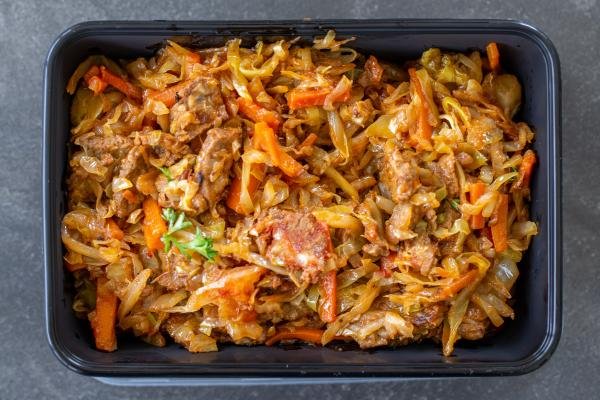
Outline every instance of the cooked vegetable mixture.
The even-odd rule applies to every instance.
[[[520,272],[516,266],[538,228],[528,215],[529,188],[537,156],[528,147],[535,135],[525,123],[512,121],[521,103],[521,85],[515,76],[503,72],[499,47],[491,42],[484,53],[447,53],[432,47],[418,59],[399,65],[357,53],[331,31],[308,47],[299,41],[258,42],[253,48],[242,47],[239,39],[230,40],[224,47],[196,50],[168,41],[154,57],[117,62],[100,55],[89,57],[76,69],[65,90],[73,96],[71,111],[71,149],[68,180],[68,211],[62,222],[65,267],[74,275],[76,292],[73,308],[79,316],[89,319],[99,351],[117,350],[117,332],[129,331],[152,345],[164,346],[169,338],[193,352],[217,351],[219,342],[249,345],[299,341],[323,346],[333,341],[356,342],[362,348],[401,345],[430,338],[441,343],[444,355],[451,355],[458,339],[477,340],[515,316],[511,305],[511,289]]]

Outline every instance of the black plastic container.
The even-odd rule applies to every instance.
[[[558,56],[551,42],[538,30],[522,22],[489,20],[365,20],[361,21],[150,22],[90,22],[77,25],[64,32],[53,44],[46,61],[45,72],[43,152],[44,242],[46,285],[46,329],[51,348],[62,363],[74,371],[99,377],[152,378],[164,383],[175,377],[200,378],[211,381],[225,377],[227,382],[242,382],[241,378],[316,378],[355,377],[370,378],[424,376],[506,375],[530,372],[548,359],[557,345],[561,329],[561,260],[560,157],[560,77]],[[499,43],[503,67],[518,76],[524,88],[524,103],[518,118],[532,125],[537,134],[534,146],[539,158],[532,186],[532,218],[539,222],[539,233],[519,266],[521,273],[516,289],[516,320],[507,322],[498,334],[477,342],[459,341],[453,357],[443,358],[439,344],[424,343],[393,349],[336,351],[332,348],[298,347],[292,348],[222,346],[218,353],[193,354],[174,344],[164,348],[156,348],[137,340],[119,341],[119,351],[107,353],[95,351],[88,323],[76,319],[71,309],[72,295],[62,263],[63,250],[60,238],[60,221],[65,211],[64,177],[66,172],[70,98],[65,91],[66,82],[77,65],[90,54],[102,53],[115,58],[131,58],[151,55],[167,37],[201,47],[221,45],[231,37],[243,37],[249,45],[257,38],[301,37],[310,41],[315,36],[325,34],[328,29],[335,29],[340,37],[355,36],[352,47],[395,63],[418,57],[423,50],[433,46],[459,52],[474,48],[483,49],[490,40]]]

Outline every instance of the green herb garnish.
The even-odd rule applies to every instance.
[[[460,200],[458,199],[450,199],[448,200],[452,208],[456,210],[456,211],[460,211],[459,207],[460,205]]]
[[[174,246],[184,255],[188,258],[191,258],[191,252],[195,252],[201,255],[205,258],[212,261],[217,254],[212,245],[212,240],[203,234],[197,226],[195,236],[192,241],[185,243],[181,242],[172,235],[179,231],[191,227],[192,223],[188,220],[183,212],[178,214],[171,208],[167,208],[163,210],[163,217],[168,223],[168,230],[161,238],[165,246],[164,252],[167,252]]]
[[[166,167],[158,167],[158,168],[164,176],[165,175],[168,180],[169,181],[173,180],[172,174],[171,174],[170,170]]]

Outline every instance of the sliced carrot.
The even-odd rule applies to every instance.
[[[321,277],[320,288],[322,301],[319,308],[321,320],[328,323],[335,321],[337,314],[337,276],[336,271],[330,271]]]
[[[496,71],[499,69],[500,65],[500,56],[498,47],[496,43],[494,42],[490,42],[486,47],[486,51],[490,66],[491,70]]]
[[[241,190],[241,177],[236,176],[232,182],[226,202],[227,206],[239,214],[246,214],[240,204]],[[260,185],[266,169],[264,164],[253,164],[251,168],[250,178],[247,190],[251,198]]]
[[[507,194],[500,194],[496,208],[494,212],[496,216],[492,219],[496,222],[490,226],[494,245],[496,252],[500,253],[504,251],[508,248],[508,203],[509,199]]]
[[[454,296],[461,290],[466,287],[478,278],[479,272],[478,270],[471,270],[453,282],[449,285],[445,287],[440,291],[436,297],[436,301],[442,301],[447,300]]]
[[[107,83],[97,76],[93,76],[89,79],[88,84],[88,88],[93,91],[95,95],[97,95],[104,92],[104,91],[108,85]]]
[[[331,88],[318,88],[314,89],[294,89],[290,91],[287,97],[289,109],[293,111],[297,109],[320,105],[323,105],[326,97],[331,92]]]
[[[154,100],[164,103],[167,107],[171,107],[182,97],[181,93],[191,85],[194,81],[189,80],[187,81],[181,82],[174,85],[170,86],[165,89],[161,91],[150,90],[148,97]]]
[[[414,143],[417,147],[421,147],[425,149],[431,148],[431,144],[430,142],[432,134],[432,128],[429,122],[429,105],[422,86],[417,76],[415,68],[409,68],[408,73],[409,71],[410,82],[413,87],[415,95],[419,98],[418,117],[416,131],[411,135]]]
[[[132,99],[138,101],[142,101],[142,90],[138,87],[118,76],[109,71],[106,67],[100,66],[101,79],[121,92]]]
[[[108,287],[106,278],[102,277],[97,279],[96,300],[96,306],[95,313],[91,321],[92,330],[94,335],[96,348],[105,351],[114,351],[117,347],[115,328],[118,301],[117,297]]]
[[[523,156],[523,159],[519,168],[519,179],[515,183],[512,188],[515,189],[521,189],[528,188],[530,184],[531,174],[532,176],[533,169],[537,161],[535,153],[531,150],[527,150]]]
[[[478,182],[471,184],[470,191],[470,202],[473,204],[485,193],[486,185],[482,182]],[[485,225],[485,221],[483,217],[480,213],[471,217],[471,229],[482,229]]]
[[[123,240],[124,236],[124,233],[117,224],[112,218],[108,218],[106,221],[107,225],[108,236],[113,239],[122,240]]]
[[[269,154],[272,162],[276,166],[286,175],[290,177],[296,177],[301,174],[304,170],[301,164],[284,151],[282,149],[278,142],[273,129],[264,122],[257,122],[255,125],[254,138],[253,138],[255,146]]]
[[[164,245],[161,239],[162,235],[167,231],[167,226],[161,215],[161,208],[156,200],[150,197],[143,202],[143,207],[144,217],[142,227],[147,246],[150,251],[159,250],[163,249]]]
[[[133,191],[128,189],[127,189],[123,191],[123,196],[127,201],[129,204],[133,204],[136,202],[137,198],[137,197]]]
[[[100,70],[98,66],[96,65],[92,65],[84,75],[83,77],[85,82],[89,84],[90,79],[95,76],[99,76],[100,74]]]
[[[318,138],[318,137],[316,134],[312,133],[310,133],[298,147],[298,149],[302,149],[306,147],[310,147],[314,145],[314,144]]]
[[[283,340],[291,340],[295,339],[300,340],[311,343],[320,345],[323,331],[319,329],[303,327],[298,327],[291,330],[279,331],[273,336],[267,339],[265,343],[267,346],[271,346],[276,343]]]
[[[238,106],[241,113],[251,120],[256,123],[263,122],[270,126],[272,129],[277,130],[281,122],[279,115],[275,112],[262,107],[250,100],[240,97],[237,101]]]

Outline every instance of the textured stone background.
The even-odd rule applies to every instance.
[[[133,2],[118,0],[87,1],[57,0],[44,2],[0,0],[0,232],[0,395],[0,399],[9,399],[140,398],[268,399],[285,397],[288,393],[295,398],[339,399],[349,397],[431,399],[453,398],[560,399],[589,399],[598,397],[600,363],[598,265],[597,259],[600,240],[596,234],[600,210],[598,198],[598,175],[600,143],[598,139],[600,88],[598,61],[600,36],[600,11],[596,0],[468,1],[339,1],[229,1],[163,1]],[[46,342],[43,326],[43,281],[41,243],[41,156],[42,64],[50,43],[66,27],[85,20],[98,19],[275,19],[303,17],[322,18],[369,18],[414,17],[515,18],[530,21],[548,34],[558,49],[562,63],[563,90],[564,222],[564,330],[559,348],[549,362],[536,372],[521,377],[423,381],[413,381],[389,384],[357,384],[353,385],[231,388],[163,388],[125,389],[108,386],[66,370],[52,355]]]

